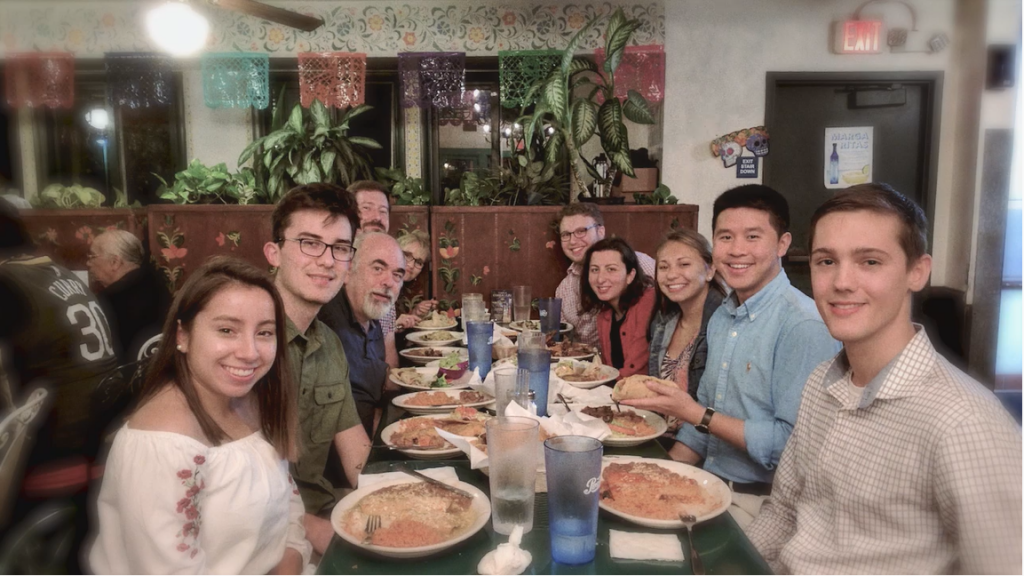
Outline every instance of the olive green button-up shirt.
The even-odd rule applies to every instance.
[[[352,395],[349,377],[349,367],[342,345],[336,334],[316,318],[304,334],[300,333],[292,321],[287,319],[286,335],[292,377],[298,388],[298,401],[301,447],[298,463],[292,465],[292,474],[298,486],[307,512],[315,515],[334,505],[339,491],[325,476],[325,470],[334,437],[338,433],[361,424]]]

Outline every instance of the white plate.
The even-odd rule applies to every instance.
[[[443,346],[420,346],[399,351],[399,355],[416,364],[421,365],[425,365],[431,361],[439,360],[453,351],[458,351],[461,360],[468,360],[468,348]],[[442,357],[430,356],[421,356],[414,353],[423,348],[432,348],[442,352]]]
[[[618,379],[619,375],[619,371],[614,367],[606,365],[602,365],[601,378],[597,380],[582,382],[569,381],[559,377],[563,381],[572,386],[583,389],[591,389],[604,384],[608,384]],[[565,361],[570,362],[575,367],[582,365],[585,368],[589,368],[592,364],[592,362],[568,359],[563,359],[558,362]],[[557,371],[557,361],[552,369]]]
[[[696,517],[697,522],[702,522],[718,516],[727,510],[731,503],[731,493],[727,485],[718,477],[699,468],[683,463],[670,460],[643,458],[625,456],[623,457],[605,457],[602,461],[602,479],[604,470],[610,463],[627,463],[631,461],[647,462],[658,465],[672,472],[694,479],[714,497],[719,500],[719,505],[712,510],[702,515]],[[599,500],[600,508],[618,517],[642,526],[659,529],[679,529],[684,526],[680,520],[665,520],[648,518],[631,515],[617,510],[605,504],[604,500]]]
[[[422,347],[433,347],[448,346],[457,343],[461,343],[464,333],[459,331],[441,330],[425,330],[427,331],[414,332],[410,333],[405,337],[408,341]],[[428,335],[443,331],[451,333],[452,338],[439,340],[428,340],[424,338]]]
[[[454,319],[450,319],[450,324],[443,326],[434,326],[428,327],[416,325],[411,327],[410,330],[419,331],[425,331],[448,330],[454,328],[458,325],[458,321]]]
[[[334,508],[331,515],[331,523],[339,537],[359,549],[392,558],[415,558],[427,556],[449,548],[473,536],[488,523],[491,513],[489,498],[477,488],[465,482],[457,482],[454,486],[475,495],[470,509],[476,514],[476,520],[465,532],[447,541],[429,546],[409,548],[395,548],[365,544],[342,529],[342,521],[346,513],[357,505],[363,497],[389,486],[408,483],[417,481],[411,478],[407,480],[397,480],[386,482],[355,490],[339,501]]]
[[[449,448],[426,450],[399,448],[395,447],[394,449],[412,458],[423,460],[448,459],[464,454],[459,448],[453,446]],[[391,437],[398,429],[402,422],[411,420],[411,418],[397,421],[384,428],[381,433],[381,440],[389,446],[393,446],[390,441]],[[418,416],[415,418],[424,418],[443,419],[447,418],[447,414],[434,414],[432,415]]]
[[[420,392],[405,394],[395,397],[392,402],[397,406],[415,415],[436,414],[449,413],[458,406],[465,406],[479,408],[484,407],[495,400],[486,394],[482,395],[486,398],[480,402],[463,404],[458,402],[459,394],[465,390],[459,389],[448,389],[436,389],[431,391],[441,391],[447,395],[452,399],[452,403],[440,406],[428,406],[408,405],[407,401]]]
[[[655,433],[649,435],[632,437],[626,436],[618,436],[610,435],[603,440],[604,444],[611,447],[628,447],[635,446],[659,437],[667,431],[667,422],[663,417],[653,412],[622,406],[623,411],[629,410],[643,417],[647,424],[655,429]]]
[[[587,354],[575,356],[556,356],[552,353],[551,361],[554,363],[564,360],[574,360],[589,361],[593,359],[597,353],[593,352]]]
[[[450,390],[463,389],[469,386],[470,373],[467,371],[464,376],[454,381],[450,382],[448,387],[440,388],[423,387],[415,386],[399,381],[393,373],[389,375],[390,381],[399,386],[410,390],[421,391]],[[415,367],[414,369],[419,373],[429,378],[433,379],[437,377],[438,370],[435,364],[435,367]]]
[[[527,321],[514,321],[508,324],[508,329],[518,332],[522,332],[526,330],[539,330],[540,328],[539,320],[531,320]],[[574,327],[571,323],[561,322],[560,325],[560,332],[564,334],[570,332]]]

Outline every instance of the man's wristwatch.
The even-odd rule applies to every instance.
[[[699,432],[705,434],[709,434],[709,425],[712,418],[715,413],[716,413],[714,409],[710,407],[707,407],[703,417],[699,424],[695,425],[695,429]]]

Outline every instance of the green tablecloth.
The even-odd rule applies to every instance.
[[[691,574],[687,539],[682,535],[685,562],[647,562],[614,560],[610,558],[609,529],[636,532],[666,532],[633,525],[602,510],[599,516],[596,559],[584,566],[568,566],[551,562],[547,512],[547,494],[537,493],[533,530],[524,536],[522,546],[534,556],[526,574]],[[489,523],[483,530],[457,546],[432,557],[409,560],[395,560],[368,555],[335,536],[324,556],[318,570],[318,574],[476,574],[478,561],[488,552],[507,540],[507,536],[494,533]],[[703,561],[707,574],[771,574],[770,569],[728,513],[695,526],[695,543]],[[454,466],[461,480],[488,492],[488,478],[478,471],[471,470],[467,460],[450,461],[403,461],[405,465],[419,469],[440,466]],[[649,442],[639,447],[624,449],[605,448],[606,454],[626,454],[654,458],[666,458],[665,451],[655,442]],[[378,461],[368,465],[365,472],[370,474],[391,471],[396,463],[392,461]]]

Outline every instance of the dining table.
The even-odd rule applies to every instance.
[[[521,547],[532,554],[532,561],[524,574],[692,574],[689,546],[683,530],[659,530],[635,525],[604,510],[599,512],[596,555],[594,560],[584,565],[572,566],[554,562],[551,557],[548,524],[548,501],[546,492],[536,492],[533,529],[522,537]],[[368,553],[335,536],[319,564],[318,574],[478,574],[477,566],[483,556],[508,540],[507,536],[495,533],[489,521],[482,530],[460,543],[428,557],[412,559],[394,559]],[[725,512],[694,527],[693,539],[707,574],[770,574],[771,570],[729,513]],[[684,562],[623,560],[612,558],[609,543],[609,530],[630,532],[672,534],[679,535],[685,558]],[[482,471],[471,469],[468,459],[442,460],[413,460],[387,448],[374,448],[363,474],[375,474],[395,471],[404,466],[419,470],[434,467],[449,466],[454,468],[460,480],[489,493],[488,477]],[[625,448],[604,447],[606,456],[624,455],[667,460],[667,452],[657,441],[652,440],[638,446]]]

